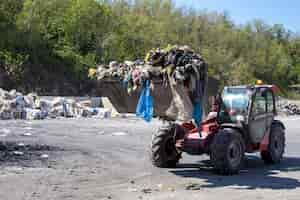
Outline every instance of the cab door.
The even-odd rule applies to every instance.
[[[254,96],[252,100],[252,104],[250,113],[249,124],[249,133],[252,143],[260,143],[265,135],[267,131],[267,101],[266,96],[263,89],[259,88],[260,89],[257,89]]]
[[[274,94],[271,89],[267,89],[269,90],[266,90],[265,94],[267,102],[267,108],[266,125],[267,131],[270,131],[271,129],[272,124],[274,119],[275,113],[276,112],[275,109],[275,98]]]

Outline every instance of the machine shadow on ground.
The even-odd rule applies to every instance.
[[[198,187],[194,185],[194,188],[209,188],[224,187],[231,186],[237,189],[244,189],[251,190],[260,188],[261,189],[294,189],[300,187],[299,179],[294,178],[290,177],[283,177],[280,172],[300,172],[300,158],[290,157],[285,157],[281,164],[273,165],[265,165],[263,161],[259,157],[251,156],[246,156],[244,167],[238,175],[228,176],[224,176],[216,175],[209,162],[209,160],[202,161],[197,164],[178,164],[178,168],[174,169],[168,171],[180,177],[193,178],[198,178],[205,181],[205,183],[202,182],[198,184]]]

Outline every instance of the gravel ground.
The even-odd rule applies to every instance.
[[[131,118],[127,119],[108,119],[104,120],[88,119],[67,119],[36,121],[0,121],[0,200],[82,200],[117,199],[121,200],[148,199],[222,199],[226,200],[239,199],[299,199],[300,189],[300,137],[298,130],[300,118],[283,118],[287,128],[287,149],[284,160],[281,164],[273,166],[266,166],[260,159],[258,155],[247,155],[245,167],[239,175],[225,177],[216,175],[209,166],[207,156],[192,156],[184,155],[177,169],[159,169],[152,166],[148,157],[148,150],[152,132],[157,130],[160,124],[158,121],[148,124],[138,119]]]

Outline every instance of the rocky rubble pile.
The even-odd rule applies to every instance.
[[[69,99],[61,97],[57,97],[51,101],[44,99],[40,97],[36,94],[32,93],[25,95],[15,90],[7,91],[0,89],[0,120],[18,119],[37,120],[49,118],[66,117],[93,117],[106,118],[110,116],[110,110],[102,108],[93,108],[91,105],[91,101],[77,101],[73,99]]]

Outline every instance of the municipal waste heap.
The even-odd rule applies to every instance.
[[[100,80],[109,77],[118,78],[123,86],[127,91],[129,95],[134,91],[140,88],[142,89],[140,100],[137,106],[137,115],[143,117],[146,121],[150,121],[153,115],[153,106],[159,106],[159,102],[154,102],[150,92],[156,89],[153,87],[152,80],[158,78],[162,80],[162,84],[171,89],[172,95],[172,100],[170,105],[163,116],[159,116],[167,120],[192,121],[193,120],[199,124],[202,117],[202,108],[204,104],[204,99],[206,94],[207,72],[207,65],[202,56],[196,53],[189,46],[170,46],[163,49],[162,48],[154,49],[148,52],[144,60],[128,61],[121,63],[114,61],[110,62],[109,66],[101,65],[96,69],[90,69],[89,76],[94,79]]]
[[[295,115],[300,115],[300,109],[299,105],[295,103],[281,97],[280,97],[277,102],[278,102],[277,105],[277,109],[279,112],[279,114],[288,116]]]
[[[69,117],[96,117],[103,118],[110,117],[110,112],[108,109],[100,108],[93,108],[90,100],[81,101],[77,101],[72,98],[68,98],[59,97],[55,98],[51,101],[47,99],[39,97],[37,94],[33,93],[27,94],[29,95],[24,95],[16,90],[6,91],[0,88],[0,119],[3,120],[15,119],[32,120],[39,120],[48,118]]]

